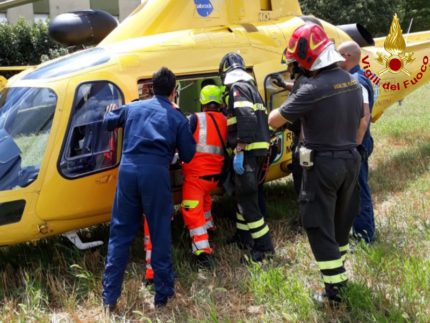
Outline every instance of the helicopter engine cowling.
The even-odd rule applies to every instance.
[[[375,43],[372,35],[371,34],[365,27],[358,23],[353,23],[355,24],[348,24],[335,26],[342,30],[352,38],[360,47],[373,46],[375,45]]]
[[[118,26],[118,22],[116,18],[104,11],[100,10],[80,10],[58,15],[49,23],[49,36],[58,42],[67,46],[89,46],[98,44],[101,41],[114,29]]]

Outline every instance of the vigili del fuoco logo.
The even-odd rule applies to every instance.
[[[376,86],[382,86],[383,89],[395,91],[397,90],[406,89],[410,86],[417,84],[427,70],[427,66],[429,62],[428,56],[423,56],[421,68],[417,74],[413,75],[409,69],[409,64],[415,61],[414,52],[410,51],[406,51],[407,46],[405,41],[397,14],[395,14],[393,18],[389,33],[386,38],[384,44],[384,48],[386,52],[377,52],[377,62],[383,67],[376,73],[370,69],[369,56],[363,57],[362,62],[366,77],[372,81]],[[395,74],[402,73],[405,75],[405,79],[401,82],[394,83],[386,82],[381,82],[381,78],[387,73],[391,73]]]

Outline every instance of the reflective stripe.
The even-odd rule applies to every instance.
[[[236,218],[241,221],[245,221],[244,217],[239,213],[236,213]]]
[[[199,121],[199,134],[198,143],[196,147],[196,152],[208,153],[212,154],[223,155],[223,148],[218,146],[210,145],[207,144],[207,123],[206,114],[204,113],[196,113],[196,115]]]
[[[190,208],[194,209],[195,208],[199,205],[199,201],[197,200],[183,200],[181,204],[181,207],[186,208]]]
[[[234,108],[241,108],[246,107],[253,108],[253,102],[249,101],[238,101],[234,102]]]
[[[146,269],[152,269],[152,265],[149,263],[146,264]]]
[[[236,228],[240,230],[247,231],[249,231],[249,229],[247,225],[245,224],[241,224],[243,223],[236,222]]]
[[[344,282],[348,280],[346,272],[339,274],[330,276],[324,275],[323,276],[323,280],[325,283],[334,284]]]
[[[269,229],[267,225],[265,225],[264,228],[258,231],[253,233],[251,231],[251,235],[253,239],[257,239],[263,236],[269,232]]]
[[[267,111],[264,105],[260,103],[257,103],[252,106],[254,107],[252,107],[254,111],[265,111],[263,112],[267,113]]]
[[[207,221],[205,224],[205,228],[206,230],[214,227],[214,222],[211,220]]]
[[[208,211],[204,213],[204,215],[206,219],[210,219],[211,217],[211,211]]]
[[[321,270],[334,269],[339,268],[343,266],[343,261],[340,259],[335,259],[337,260],[327,261],[321,261],[317,262],[320,269]]]
[[[199,255],[205,253],[205,250],[197,250],[193,253],[198,256]]]
[[[197,235],[202,235],[207,234],[207,230],[206,230],[205,226],[202,226],[197,228],[191,229],[189,230],[191,238],[192,237],[193,237]]]
[[[196,115],[199,121],[199,144],[204,145],[208,144],[207,143],[207,125],[206,114],[204,113],[196,113]]]
[[[151,261],[152,251],[146,251],[146,255],[145,260],[148,261],[146,262]]]
[[[347,244],[343,246],[339,246],[339,251],[342,252],[347,252],[349,249],[349,244]]]
[[[238,102],[234,102],[234,108],[241,108],[248,107],[254,110],[255,111],[263,111],[267,113],[267,111],[263,103],[254,103],[250,101],[236,101]]]
[[[199,152],[208,153],[212,154],[223,155],[223,148],[221,147],[211,145],[207,145],[197,144],[196,147],[196,151]]]
[[[208,240],[201,240],[203,241],[193,242],[192,245],[192,249],[194,253],[195,251],[207,248],[211,248],[210,247]]]
[[[342,263],[343,262],[345,262],[347,254],[345,254],[341,256]]]
[[[254,222],[249,222],[248,225],[250,229],[256,229],[264,225],[265,223],[263,218],[259,220]]]
[[[237,124],[237,118],[235,117],[231,117],[227,119],[227,126],[231,126],[232,125]]]
[[[245,150],[248,151],[256,149],[268,149],[269,147],[269,143],[267,142],[256,142],[249,144],[245,146]]]

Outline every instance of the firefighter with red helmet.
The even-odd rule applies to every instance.
[[[184,176],[184,182],[182,194],[182,204],[181,204],[183,219],[189,231],[191,239],[193,256],[195,264],[199,267],[209,267],[213,264],[212,256],[213,250],[209,243],[208,230],[215,229],[211,212],[212,200],[210,194],[218,185],[224,161],[224,149],[223,147],[227,137],[227,122],[222,110],[223,108],[222,97],[223,92],[219,86],[215,85],[207,85],[202,88],[200,95],[200,101],[202,105],[202,112],[192,114],[189,118],[190,128],[197,144],[196,149],[196,153],[191,161],[182,165]]]
[[[233,168],[235,173],[234,179],[237,203],[236,224],[236,231],[235,240],[240,247],[250,249],[251,260],[258,262],[274,254],[274,248],[269,230],[259,206],[258,193],[259,180],[262,176],[263,168],[268,152],[270,135],[267,120],[267,111],[263,101],[256,87],[253,77],[246,72],[245,62],[239,54],[231,52],[222,57],[219,68],[219,74],[228,92],[227,122],[228,126],[228,133],[227,146],[234,150]]]
[[[304,146],[300,150],[300,163],[303,168],[303,177],[299,200],[303,225],[307,233],[311,248],[318,264],[325,286],[325,296],[332,305],[342,301],[341,294],[347,283],[347,275],[344,265],[345,255],[348,249],[349,232],[359,206],[359,193],[357,180],[360,162],[360,156],[356,149],[356,135],[363,112],[361,88],[357,81],[348,73],[339,68],[337,64],[343,60],[322,28],[315,24],[305,24],[295,30],[288,44],[287,57],[295,60],[311,74],[306,83],[301,85],[284,103],[280,108],[271,112],[269,118],[269,123],[274,129],[301,118],[304,136]]]

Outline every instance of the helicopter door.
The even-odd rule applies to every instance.
[[[275,76],[279,76],[285,80],[290,80],[289,74],[286,69],[286,66],[281,63],[281,56],[278,60],[273,60],[260,64],[255,65],[253,69],[256,78],[260,93],[264,93],[264,98],[267,109],[269,113],[274,109],[279,108],[282,103],[288,98],[290,92],[276,85],[275,81]],[[288,130],[275,131],[275,136],[272,140],[278,147],[277,149],[278,153],[272,162],[272,164],[278,164],[284,161],[291,160],[291,155],[292,133]],[[270,173],[268,177],[272,177]]]

